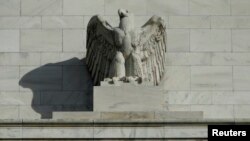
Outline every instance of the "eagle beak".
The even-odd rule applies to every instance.
[[[165,21],[161,18],[160,17],[160,22],[162,25],[164,29],[166,29],[166,25]]]
[[[123,9],[119,9],[118,12],[118,14],[120,17],[121,18],[125,17],[125,14]]]
[[[122,12],[122,10],[120,8],[118,11],[118,15],[121,16]]]

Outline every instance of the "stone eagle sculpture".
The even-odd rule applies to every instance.
[[[113,27],[105,20],[101,16],[97,15],[92,17],[89,22],[87,28],[87,42],[86,46],[87,50],[86,61],[87,66],[93,79],[94,85],[100,85],[100,82],[107,78],[114,81],[135,81],[140,82],[146,81],[151,83],[151,81],[153,85],[158,85],[164,74],[165,55],[166,49],[166,38],[165,23],[161,17],[153,16],[142,26],[140,30],[136,32],[134,25],[134,18],[133,14],[124,9],[119,9],[118,14],[120,18],[120,22],[119,27]]]

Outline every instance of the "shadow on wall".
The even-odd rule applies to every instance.
[[[52,118],[52,112],[57,111],[93,111],[93,87],[91,78],[85,64],[85,59],[80,60],[77,58],[73,58],[68,60],[56,63],[50,63],[35,69],[27,73],[23,76],[18,84],[24,88],[28,88],[32,90],[33,94],[33,98],[31,106],[37,112],[41,114],[41,118]]]

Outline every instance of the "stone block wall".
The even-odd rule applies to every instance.
[[[51,118],[51,112],[58,111],[92,111],[92,84],[84,63],[86,32],[86,27],[90,17],[96,14],[101,14],[114,26],[118,25],[119,19],[117,13],[118,8],[126,8],[135,14],[135,23],[138,28],[146,22],[154,14],[164,17],[167,24],[167,53],[166,74],[161,86],[164,90],[166,104],[165,111],[204,111],[204,118],[250,118],[250,112],[250,29],[250,0],[244,0],[0,0],[0,119],[37,118]]]

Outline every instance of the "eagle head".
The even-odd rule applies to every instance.
[[[121,19],[125,17],[129,17],[129,13],[128,10],[124,9],[119,9],[118,12],[118,14],[120,18]]]

